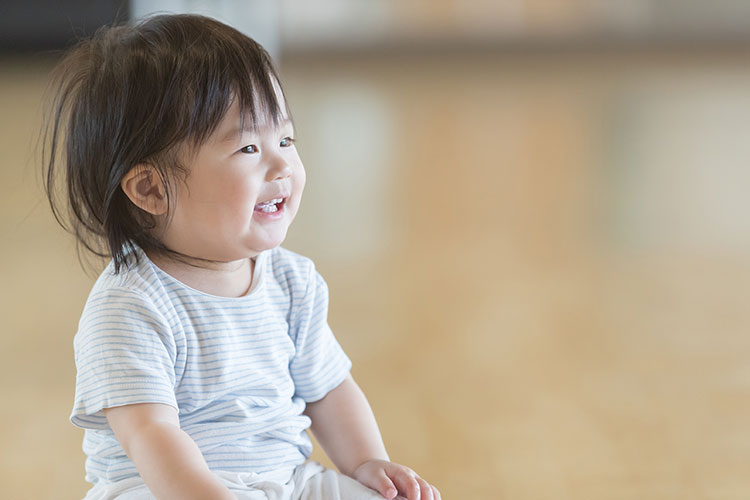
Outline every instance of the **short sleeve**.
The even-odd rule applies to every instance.
[[[93,429],[107,429],[108,424],[101,409],[140,403],[161,403],[177,407],[175,392],[175,345],[171,335],[171,329],[153,302],[146,295],[134,290],[122,288],[105,290],[91,295],[84,309],[74,341],[75,359],[77,370],[74,408],[70,418],[71,422],[78,427]]]
[[[328,323],[328,288],[322,276],[313,268],[306,292],[298,308],[293,315],[293,328],[296,352],[290,364],[290,371],[295,384],[295,395],[308,402],[318,401],[345,379],[351,368],[351,362],[337,341]]]

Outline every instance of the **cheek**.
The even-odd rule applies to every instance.
[[[205,202],[201,204],[203,209],[208,213],[214,213],[218,223],[233,223],[252,216],[253,211],[259,191],[259,185],[246,175],[236,175],[214,180],[210,185],[206,185],[201,189]]]
[[[300,195],[304,189],[306,182],[306,173],[304,168],[300,164],[299,169],[295,177],[295,185]]]
[[[263,183],[263,179],[244,169],[238,169],[226,175],[220,180],[221,186],[214,194],[215,198],[220,201],[245,202],[252,198],[253,202],[260,191]]]
[[[306,175],[304,169],[300,168],[298,172],[295,172],[293,183],[293,190],[296,196],[294,196],[293,200],[293,204],[290,208],[292,209],[292,214],[296,215],[297,212],[300,205],[306,181]]]

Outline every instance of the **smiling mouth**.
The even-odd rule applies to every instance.
[[[285,203],[287,198],[277,198],[255,205],[254,210],[259,212],[268,213],[274,213],[281,210]]]

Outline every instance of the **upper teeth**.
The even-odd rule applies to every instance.
[[[276,204],[281,203],[283,199],[274,199],[269,201],[268,201],[261,204],[262,205]]]
[[[274,199],[266,202],[261,203],[257,205],[257,209],[267,213],[274,212],[278,211],[280,209],[276,206],[283,201],[283,197],[278,199]]]

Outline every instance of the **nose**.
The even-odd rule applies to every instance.
[[[290,177],[292,174],[292,167],[282,154],[277,154],[272,159],[267,174],[267,181],[279,180]]]

